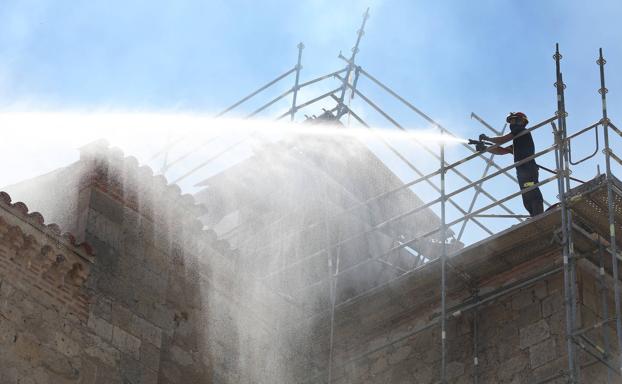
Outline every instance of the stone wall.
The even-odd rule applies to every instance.
[[[93,259],[89,248],[72,245],[73,236],[68,235],[63,238],[55,225],[44,225],[42,217],[39,213],[29,213],[27,207],[21,203],[12,204],[9,195],[0,193],[0,383],[90,383],[94,370],[89,357],[96,353],[100,340],[92,336],[86,325],[88,317],[89,299],[84,283],[89,273]]]
[[[88,259],[88,267],[63,269],[72,263],[58,263],[59,257],[54,252],[51,268],[36,270],[40,266],[26,263],[34,271],[56,273],[66,280],[78,279],[81,289],[72,301],[65,296],[65,286],[50,286],[44,278],[34,285],[28,271],[20,275],[3,267],[21,259],[22,249],[11,244],[31,244],[34,238],[51,236],[52,240],[82,250],[63,237],[48,230],[20,240],[15,234],[31,225],[27,220],[17,221],[15,227],[1,237],[0,242],[8,248],[0,248],[1,297],[0,334],[2,345],[7,345],[0,353],[0,383],[93,383],[97,384],[242,383],[271,382],[291,382],[275,330],[280,322],[273,313],[284,310],[284,302],[248,280],[240,266],[239,255],[211,231],[205,231],[197,217],[202,212],[190,196],[182,195],[177,187],[152,174],[148,168],[139,166],[134,160],[98,144],[83,150],[80,161],[41,181],[33,180],[20,186],[22,191],[37,193],[37,208],[46,213],[46,206],[51,206],[51,220],[58,219],[75,231],[75,237],[84,240],[96,256]],[[56,216],[60,191],[64,195],[61,204],[72,213]],[[56,194],[42,195],[41,190],[54,190]]]
[[[566,383],[567,357],[566,330],[562,272],[558,272],[527,286],[510,292],[478,308],[450,316],[447,323],[447,378],[449,383]],[[403,293],[389,289],[336,311],[335,321],[332,378],[331,383],[438,383],[440,378],[441,354],[438,297],[431,293],[428,301],[412,305]],[[603,333],[607,332],[613,363],[616,355],[615,334],[612,323],[603,327],[589,328],[603,320],[603,298],[607,297],[610,318],[613,310],[611,279],[605,277],[606,285],[601,284],[597,267],[583,259],[578,269],[577,329],[591,329],[584,334],[595,345],[604,348]],[[576,350],[582,383],[607,383],[607,368],[577,345]],[[301,383],[327,383],[328,329],[324,329],[319,342],[315,371],[297,381]],[[450,291],[448,304],[449,308],[467,299],[470,293],[455,289]],[[477,353],[475,353],[474,325],[477,315]],[[611,383],[618,378],[614,372]],[[533,270],[533,276],[543,271]],[[588,341],[580,341],[587,348]]]

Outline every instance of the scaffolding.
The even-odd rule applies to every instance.
[[[622,360],[619,355],[615,360],[607,333],[603,331],[604,346],[600,346],[587,337],[586,333],[610,323],[615,323],[616,349],[622,356],[622,327],[618,257],[618,238],[616,228],[622,215],[622,186],[612,174],[612,160],[622,166],[622,159],[615,154],[610,145],[610,132],[622,138],[622,132],[608,117],[604,67],[606,63],[600,48],[597,64],[599,68],[602,115],[598,121],[572,134],[568,133],[564,83],[561,68],[562,56],[557,45],[554,54],[555,65],[557,108],[555,114],[528,128],[515,137],[530,134],[543,127],[551,127],[554,137],[553,144],[520,161],[505,167],[498,165],[489,151],[501,145],[494,145],[481,153],[467,144],[462,144],[471,154],[455,162],[447,161],[446,144],[442,141],[438,153],[416,140],[411,140],[439,162],[438,170],[426,173],[410,161],[396,148],[379,134],[380,141],[410,169],[418,175],[416,179],[368,199],[345,210],[323,218],[325,223],[358,209],[365,209],[373,203],[402,190],[426,183],[438,193],[438,197],[415,208],[375,224],[369,229],[338,240],[306,257],[268,274],[262,278],[268,280],[300,263],[326,254],[330,273],[324,280],[330,287],[330,352],[325,373],[307,378],[304,383],[324,378],[330,383],[334,369],[333,354],[334,322],[336,310],[381,289],[392,281],[369,289],[340,303],[336,299],[336,288],[342,275],[364,263],[383,261],[391,254],[432,236],[440,236],[442,252],[439,256],[402,273],[398,278],[434,267],[440,275],[440,313],[432,321],[409,332],[397,339],[340,363],[345,366],[380,349],[434,327],[440,327],[441,360],[440,383],[447,383],[447,320],[472,310],[473,320],[474,383],[478,383],[478,308],[492,301],[559,273],[563,273],[566,335],[567,370],[541,381],[542,384],[565,376],[571,384],[579,383],[580,367],[577,362],[577,347],[607,367],[609,382],[622,376]],[[514,236],[534,224],[558,235],[563,264],[482,296],[474,287],[472,298],[455,307],[447,307],[447,270],[455,271],[469,286],[474,279],[455,265],[461,260],[453,257],[448,240],[450,228],[459,224],[456,240],[461,240],[468,222],[472,222],[491,236]],[[355,61],[369,14],[367,9],[349,59],[340,53],[338,57],[345,62],[345,67],[305,82],[300,82],[304,44],[299,43],[296,65],[217,114],[223,116],[293,74],[295,78],[293,86],[245,116],[250,119],[292,94],[291,107],[274,120],[280,120],[289,116],[291,122],[302,109],[324,100],[332,100],[337,104],[328,112],[338,120],[347,114],[374,133],[375,129],[364,120],[346,102],[346,95],[359,98],[397,129],[408,130],[359,89],[359,79],[363,77],[377,86],[412,112],[437,129],[441,135],[455,135],[360,66]],[[418,236],[397,241],[395,246],[380,254],[344,269],[339,268],[339,248],[349,241],[363,237],[401,219],[440,204],[440,225]],[[602,288],[602,322],[577,330],[577,242],[587,242],[598,251],[594,262],[598,265]],[[517,185],[518,181],[510,172],[515,168],[548,154],[554,154],[556,167],[549,176],[535,184],[499,199],[482,188],[483,183],[494,178],[507,178]],[[517,214],[505,203],[549,183],[556,183],[559,202],[553,205],[545,201],[548,211],[540,217],[527,220],[525,215]],[[600,148],[598,128],[602,128],[605,174],[576,188],[570,182],[581,182],[571,176],[573,167],[597,156]],[[578,160],[572,158],[571,142],[591,132],[597,138],[594,152]],[[339,86],[311,99],[298,104],[299,91],[311,85],[337,79]],[[473,181],[458,168],[474,159],[484,160],[486,166],[480,178]],[[516,220],[517,225],[501,233],[487,226],[481,219],[490,217]],[[245,141],[245,137],[217,153],[173,181],[179,182]],[[607,269],[612,272],[614,309],[608,308],[604,277]],[[168,150],[177,143],[172,143],[153,157],[164,156],[163,173],[189,154],[168,162]],[[446,186],[446,177],[450,173],[467,184],[451,190]],[[454,198],[467,191],[475,192],[466,210]],[[503,135],[506,129],[497,130],[473,112],[470,116],[496,135]],[[589,222],[598,235],[596,240],[577,224],[577,217]],[[449,204],[463,216],[449,220],[445,212]],[[491,201],[478,209],[474,207],[482,195]],[[501,208],[505,214],[488,214],[495,207]],[[432,182],[435,177],[440,177],[440,186]],[[594,220],[595,208],[602,215]],[[611,261],[605,259],[606,254],[611,255]],[[192,151],[205,147],[204,143]]]

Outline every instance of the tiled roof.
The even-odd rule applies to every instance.
[[[166,178],[162,175],[155,175],[152,169],[148,166],[139,164],[138,160],[132,156],[125,156],[122,150],[110,146],[106,140],[98,140],[80,148],[80,163],[91,164],[86,166],[93,172],[82,181],[88,184],[95,183],[98,187],[122,201],[125,205],[142,213],[138,203],[138,194],[142,194],[144,198],[157,198],[158,200],[171,202],[184,213],[185,221],[191,223],[191,227],[205,240],[224,255],[235,257],[239,255],[239,251],[232,249],[228,241],[218,238],[215,231],[211,229],[204,229],[204,225],[199,218],[207,212],[204,205],[195,202],[195,198],[189,194],[183,194],[178,184],[169,184]],[[155,205],[155,200],[150,203]],[[131,185],[135,187],[126,188]]]
[[[4,209],[39,229],[43,232],[64,242],[80,250],[90,256],[94,256],[94,249],[87,243],[78,243],[74,235],[68,232],[63,233],[58,225],[53,223],[46,224],[43,215],[38,212],[29,212],[28,206],[24,203],[19,201],[13,203],[10,195],[4,191],[0,191],[0,204]]]

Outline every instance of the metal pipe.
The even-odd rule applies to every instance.
[[[562,96],[563,86],[560,69],[560,61],[561,57],[558,44],[556,44],[556,51],[554,57],[556,64],[556,82],[555,84],[557,96],[557,116],[559,129],[555,131],[555,136],[558,146],[558,150],[555,155],[557,169],[558,191],[560,199],[562,228],[562,244],[564,280],[564,303],[566,315],[566,341],[569,372],[569,382],[572,384],[576,383],[575,351],[572,336],[573,331],[571,295],[570,284],[570,273],[568,242],[568,232],[566,222],[568,219],[567,213],[566,192],[564,182],[562,175],[566,170],[564,168],[564,158],[563,149],[564,143],[562,118],[565,113]]]
[[[291,112],[291,116],[290,121],[293,121],[295,116],[296,108],[297,95],[299,88],[299,82],[300,72],[302,68],[301,64],[302,52],[304,45],[301,41],[297,46],[298,50],[298,58],[296,67],[296,74],[294,86],[294,92],[292,102]]]
[[[409,168],[415,172],[420,176],[426,176],[407,159],[385,139],[363,120],[353,111],[347,106],[347,111],[360,123],[374,133],[383,143],[387,148],[405,163]],[[468,213],[457,203],[450,199],[449,198],[449,203],[453,206],[464,215]],[[477,220],[473,219],[474,222],[490,235],[494,233],[484,225]],[[441,189],[428,179],[430,178],[425,178],[425,181],[435,190],[440,193]]]
[[[531,217],[528,215],[512,215],[494,214],[478,214],[480,215],[475,215],[475,217],[486,218],[516,218],[525,219]]]
[[[604,260],[605,260],[602,242],[599,235],[598,240],[599,264],[599,281],[602,305],[603,317],[608,322],[613,320],[609,318],[608,297],[605,280],[605,265]],[[610,347],[608,331],[606,327],[602,327],[602,333],[603,341],[606,357],[608,360],[611,355],[611,351]],[[607,374],[607,383],[611,383],[611,373],[608,369]]]
[[[567,208],[566,212],[567,218],[566,222],[567,240],[570,273],[569,290],[571,297],[571,324],[573,333],[576,326],[577,306],[578,295],[577,290],[576,261],[577,259],[574,248],[572,225],[573,223],[573,211]],[[567,137],[567,123],[566,119],[567,115],[565,107],[565,86],[563,80],[563,74],[560,70],[559,76],[561,84],[561,101],[564,113],[560,116],[563,128],[561,132],[562,134],[563,144],[561,147],[564,163],[564,169],[563,176],[565,183],[565,191],[566,195],[571,189],[570,178],[571,169],[570,158],[570,142]],[[575,361],[576,377],[577,382],[579,381],[580,373],[578,364]]]
[[[341,247],[337,248],[336,262],[334,264],[331,252],[327,252],[328,268],[330,278],[329,282],[330,282],[329,290],[331,303],[330,319],[329,342],[328,377],[327,383],[330,384],[332,380],[333,351],[334,341],[335,306],[336,301],[338,277],[337,273],[339,269],[339,258]],[[326,241],[330,243],[330,235],[331,231],[329,227],[329,221],[325,219],[325,227]],[[324,209],[324,216],[326,219],[326,212]],[[325,198],[327,198],[326,193],[325,194]]]
[[[351,89],[362,98],[365,102],[371,106],[388,120],[394,125],[398,128],[404,131],[408,131],[398,123],[391,117],[368,98],[359,91],[353,88]],[[455,173],[461,178],[465,181],[472,183],[470,179],[455,168],[456,166],[461,164],[467,161],[480,155],[478,152],[474,156],[470,156],[464,159],[460,162],[445,166],[446,170],[451,170]],[[439,156],[418,140],[413,138],[412,140],[422,147],[424,150],[439,160]],[[495,198],[485,190],[481,190],[483,194],[493,201],[495,201]],[[512,210],[505,206],[501,205],[502,208],[507,212],[511,214],[515,214]],[[498,145],[490,147],[498,147]],[[341,78],[338,75],[337,78]],[[441,132],[445,132],[444,130]]]
[[[219,136],[214,136],[205,141],[204,142],[178,158],[167,164],[162,173],[166,172],[169,169],[174,165],[194,153],[218,139],[221,137]]]
[[[574,338],[573,340],[576,345],[577,345],[588,354],[595,358],[597,360],[608,368],[608,370],[612,370],[614,373],[615,371],[618,376],[620,376],[620,372],[617,371],[615,367],[612,367],[609,363],[592,351],[588,349],[585,345],[581,340]],[[587,340],[584,335],[581,339],[585,340],[587,343]]]
[[[339,98],[339,105],[341,106],[345,105],[343,103],[348,84],[348,81],[353,68],[356,56],[359,51],[359,45],[363,35],[364,35],[364,29],[367,21],[369,17],[369,9],[368,7],[363,16],[363,20],[360,28],[357,32],[357,39],[355,44],[352,50],[352,54],[348,63],[346,75],[342,81],[342,85],[341,94]],[[339,108],[337,112],[337,120],[343,116],[344,112],[343,108]]]
[[[622,165],[622,159],[621,159],[616,155],[610,150],[610,149],[606,150],[606,151],[609,157],[615,160],[618,164]]]
[[[584,328],[576,331],[574,332],[573,336],[580,336],[592,330],[603,327],[605,325],[610,322],[614,322],[616,318],[606,318],[606,319],[595,323],[590,326]]]
[[[340,87],[339,87],[323,94],[317,97],[297,106],[296,111],[301,109],[316,102],[325,98],[331,95],[340,89]],[[274,120],[280,120],[291,113],[291,109],[278,117]]]
[[[622,131],[620,131],[609,119],[607,122],[608,127],[618,134],[621,138],[622,136]]]
[[[282,99],[291,93],[294,92],[294,88],[291,88],[270,101],[246,116],[244,117],[247,119],[253,117],[259,113],[272,105],[276,102]]]
[[[495,135],[499,136],[503,136],[503,132],[504,132],[507,126],[507,122],[504,126],[503,131],[499,131],[494,128],[475,113],[473,111],[471,114],[471,118],[474,118],[487,128],[492,131]]]
[[[365,70],[361,68],[360,72],[373,82],[404,104],[409,108],[418,114],[427,121],[435,126],[438,126],[450,135],[455,137],[455,135],[435,121],[427,115],[422,111],[406,100],[387,86],[378,80]],[[506,174],[509,178],[515,182],[518,182],[516,178],[510,174]],[[467,148],[471,151],[477,153],[474,149],[465,144],[462,145]],[[499,166],[495,163],[493,163],[493,167],[499,169]]]
[[[519,191],[466,215],[451,222],[446,226],[450,227],[468,218],[474,217],[481,213],[515,197],[539,187],[557,178],[557,176],[553,176],[525,189]],[[372,232],[392,221],[403,218],[403,213],[393,218],[377,225],[372,228],[350,236],[332,245],[332,247],[339,246],[347,242]],[[432,235],[440,230],[440,227],[439,227],[415,238],[390,249],[376,258],[384,257],[391,253],[408,246],[424,238]],[[300,259],[281,269],[273,272],[263,278],[266,279],[304,262],[326,251],[328,249],[321,249],[313,254]],[[435,199],[434,201],[425,204],[413,210],[409,211],[409,215],[432,205],[439,203],[441,199]],[[342,271],[344,272],[353,269],[362,263],[358,263]],[[530,156],[516,163],[519,164],[530,160]],[[454,195],[455,191],[445,196],[449,197]],[[374,258],[368,259],[373,260]]]
[[[478,384],[479,380],[479,349],[478,344],[479,332],[478,328],[479,314],[478,308],[476,306],[473,313],[473,383]],[[475,301],[478,302],[479,298],[479,293],[476,289],[475,296]]]
[[[500,199],[500,200],[489,205],[479,209],[472,213],[464,216],[464,217],[456,219],[447,224],[448,227],[450,227],[466,219],[466,218],[476,216],[480,213],[494,207],[519,195],[526,193],[530,191],[546,184],[551,181],[555,180],[558,176],[553,176],[546,179],[529,187]],[[403,243],[399,246],[393,248],[388,251],[388,253],[393,252],[404,247],[409,246],[417,241],[418,241],[439,231],[439,228],[437,228],[424,234],[416,238]]]
[[[250,136],[247,136],[224,149],[192,169],[176,179],[171,183],[173,184],[177,183],[186,178],[200,169],[204,167],[214,160],[222,155],[227,152],[243,143],[249,139],[250,139]]]
[[[441,265],[441,356],[441,383],[446,384],[446,353],[447,348],[446,333],[446,279],[447,245],[446,239],[447,235],[446,218],[446,205],[445,182],[445,145],[444,141],[441,141],[440,148],[440,163],[441,173],[440,177],[441,181],[441,236],[440,241],[442,242]],[[441,129],[441,135],[443,135],[443,131]]]
[[[469,214],[473,209],[478,197],[479,197],[481,187],[483,182],[475,186],[475,192],[467,211]],[[504,125],[503,129],[500,133],[490,126],[482,119],[473,112],[470,116],[474,117],[484,125],[492,130],[496,134],[502,137],[507,127],[507,124]],[[487,163],[484,171],[481,177],[485,177],[488,173],[492,164],[491,163],[493,160],[495,155],[493,152],[490,156],[486,162]],[[461,239],[467,224],[468,224],[468,220],[466,220],[462,223],[457,239],[459,240]]]
[[[301,89],[315,83],[335,76],[347,70],[347,67],[336,71],[319,77],[300,84],[299,88]],[[341,85],[340,87],[337,89],[341,89]]]
[[[450,316],[456,317],[460,316],[466,312],[482,306],[499,298],[507,295],[552,276],[562,271],[562,267],[555,267],[540,274],[501,288],[486,295],[478,301],[473,301],[473,298],[469,298],[462,303],[446,311],[452,315]],[[438,325],[441,317],[437,315],[430,320],[427,324],[422,325],[411,331],[403,334],[397,338],[389,342],[384,343],[347,360],[334,368],[340,368],[366,357],[389,346],[412,337],[433,327]],[[303,383],[317,378],[321,373],[303,381]],[[337,308],[344,306],[344,302],[335,306]],[[437,258],[435,261],[439,261]]]
[[[606,166],[607,188],[608,217],[610,232],[610,245],[612,253],[612,268],[614,291],[614,300],[616,319],[616,328],[618,355],[622,356],[622,327],[620,295],[619,273],[618,269],[617,248],[615,228],[615,212],[613,190],[612,186],[613,178],[611,170],[611,154],[609,142],[608,128],[609,122],[607,110],[606,92],[604,66],[606,62],[603,56],[602,48],[600,48],[598,61],[600,77],[600,86],[599,93],[601,94],[602,118],[602,123],[604,134],[605,158]],[[622,357],[617,358],[619,373],[622,373]]]
[[[258,89],[237,102],[232,105],[216,115],[215,117],[219,117],[225,114],[243,103],[259,93],[264,90],[268,88],[282,79],[286,77],[295,71],[297,71],[295,67],[288,71],[266,84]]]

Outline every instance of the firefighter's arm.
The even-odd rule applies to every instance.
[[[487,148],[487,152],[497,155],[513,154],[513,146],[508,146],[506,147],[495,147],[497,148],[492,147],[488,149]]]
[[[482,135],[480,135],[480,140],[486,140],[491,142],[495,144],[503,144],[513,139],[513,135],[512,133],[508,133],[508,134],[502,136],[492,137],[485,136],[484,138],[481,138]]]

